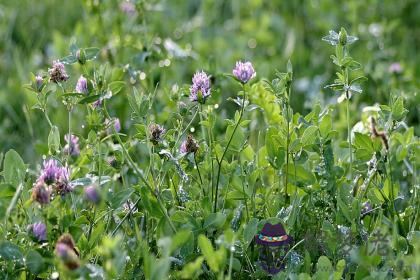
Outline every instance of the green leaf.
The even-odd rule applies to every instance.
[[[303,134],[301,138],[301,142],[302,146],[305,146],[314,144],[316,140],[317,132],[318,128],[315,126],[311,126],[307,127]]]
[[[336,266],[336,270],[334,274],[334,280],[340,280],[344,271],[345,267],[346,267],[345,262],[345,260],[341,259],[343,260],[339,260]]]
[[[131,195],[134,191],[133,189],[124,189],[113,195],[110,202],[113,209],[119,208],[123,203],[127,201],[127,200]]]
[[[26,167],[22,159],[17,152],[13,150],[9,150],[5,155],[4,162],[4,167],[3,174],[5,181],[5,183],[9,183],[15,187],[16,187],[24,181],[26,171]]]
[[[201,273],[201,266],[204,259],[201,255],[200,257],[199,257],[195,260],[185,265],[181,271],[179,273],[180,278],[185,279],[196,279]]]
[[[205,220],[203,227],[205,229],[207,229],[211,227],[217,228],[222,227],[226,220],[226,215],[221,213],[211,213]]]
[[[254,218],[252,218],[245,227],[243,232],[243,236],[244,242],[248,247],[254,237],[257,233],[258,219]]]
[[[392,115],[395,120],[399,120],[408,112],[404,107],[404,100],[402,96],[399,96],[392,106]]]
[[[115,82],[111,82],[108,86],[108,88],[112,93],[114,95],[118,94],[125,86],[125,82],[123,81],[113,81]]]
[[[315,177],[314,177],[313,173],[305,169],[303,166],[299,165],[295,165],[291,163],[289,163],[288,168],[288,172],[289,178],[295,178],[295,174],[296,176],[296,180],[301,181],[308,182],[306,183],[311,183],[315,181]],[[286,164],[283,168],[284,173],[286,170]]]
[[[215,259],[215,254],[214,250],[210,241],[207,237],[203,235],[199,235],[198,238],[198,245],[207,263],[212,271],[217,272],[219,271],[219,265],[216,258]]]
[[[18,246],[8,241],[2,241],[4,242],[0,243],[0,256],[7,260],[12,261],[20,260],[23,259],[23,256]]]
[[[313,279],[322,280],[329,279],[329,276],[333,274],[333,268],[331,263],[329,259],[325,256],[321,256],[318,260],[316,267],[317,267],[317,271],[313,278]]]
[[[49,147],[50,152],[58,152],[60,149],[60,135],[59,128],[56,126],[52,126],[48,137],[48,149]]]
[[[43,258],[41,254],[34,250],[31,250],[27,253],[26,258],[26,265],[31,273],[35,274],[36,275],[40,274],[45,268],[45,263]]]
[[[89,47],[91,48],[86,48],[84,49],[87,61],[88,60],[92,60],[96,58],[100,50],[99,48],[93,47]]]

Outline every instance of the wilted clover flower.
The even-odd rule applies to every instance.
[[[67,143],[64,148],[63,151],[64,154],[69,154],[73,156],[78,156],[80,153],[80,149],[78,141],[79,141],[79,138],[72,134],[69,138],[69,134],[65,134],[64,138]]]
[[[60,259],[63,263],[68,269],[73,270],[78,268],[80,264],[79,259],[79,254],[77,250],[76,251],[75,243],[71,235],[69,234],[63,234],[58,240],[56,244],[55,251],[55,253]]]
[[[100,194],[98,188],[92,185],[90,186],[89,186],[84,189],[85,197],[88,201],[90,201],[95,204],[97,204],[99,203],[101,199]]]
[[[29,226],[28,229],[34,236],[38,241],[43,241],[47,240],[47,229],[45,224],[41,222],[37,222]]]
[[[244,62],[238,61],[237,60],[236,65],[232,72],[233,72],[233,75],[244,84],[248,82],[251,79],[255,77],[256,73],[251,63],[251,62],[248,61]]]
[[[199,146],[197,142],[193,137],[192,135],[188,135],[186,139],[187,140],[184,140],[180,147],[180,152],[183,154],[196,153],[199,147]]]
[[[156,144],[162,140],[163,136],[166,131],[163,127],[157,124],[152,124],[149,126],[150,140],[153,144]]]
[[[204,103],[207,97],[209,97],[211,93],[210,82],[210,76],[208,75],[203,71],[200,71],[195,73],[192,79],[192,84],[190,87],[190,95],[189,97],[191,101],[197,101],[201,103]]]
[[[63,196],[64,195],[72,191],[73,190],[71,186],[70,187],[69,176],[69,172],[68,168],[64,167],[61,167],[59,172],[57,180],[55,184],[55,188],[57,193]]]
[[[75,91],[78,93],[88,93],[88,82],[86,78],[82,75],[81,75],[78,80],[76,84]]]
[[[51,187],[46,184],[45,183],[44,181],[40,180],[41,181],[37,181],[34,186],[32,192],[32,200],[36,201],[42,205],[49,204],[51,199]]]
[[[50,81],[54,82],[55,83],[59,83],[67,81],[69,77],[66,72],[64,64],[56,60],[57,61],[53,61],[53,63],[52,68],[48,69],[48,72],[50,76]]]

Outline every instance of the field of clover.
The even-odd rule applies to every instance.
[[[160,20],[153,21],[144,14],[160,8],[144,1],[124,1],[114,8],[108,1],[104,4],[87,1],[91,31],[76,28],[81,40],[54,35],[53,41],[61,51],[32,72],[19,66],[17,71],[27,82],[17,87],[31,97],[18,100],[24,121],[15,131],[26,130],[11,140],[3,140],[0,152],[0,279],[394,279],[420,279],[419,185],[418,177],[420,162],[417,84],[405,76],[403,64],[396,62],[384,64],[379,73],[372,59],[358,56],[371,52],[351,24],[328,26],[313,40],[331,57],[312,69],[292,54],[280,63],[256,58],[245,51],[228,60],[230,64],[212,62],[210,46],[193,48],[156,36]],[[317,98],[314,87],[318,87],[334,101]],[[23,47],[12,54],[17,63],[25,51]],[[304,50],[309,57],[317,57],[318,48]],[[302,83],[300,71],[314,77]],[[209,63],[190,63],[207,55]],[[125,26],[117,12],[130,20]],[[1,132],[7,131],[9,123],[3,122]],[[224,40],[227,54],[231,37]],[[324,70],[328,68],[332,75],[320,76]],[[141,47],[134,37],[139,35],[143,41]],[[410,77],[415,80],[416,71],[413,67]],[[257,42],[247,41],[250,49]],[[134,58],[128,64],[126,56]],[[89,39],[99,33],[97,40]],[[193,65],[193,71],[184,71]]]

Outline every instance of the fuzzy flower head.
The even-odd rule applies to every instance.
[[[96,187],[92,185],[90,186],[89,186],[84,189],[85,197],[87,200],[95,204],[97,204],[99,203],[101,199],[100,194],[97,187]]]
[[[53,159],[50,159],[43,162],[43,169],[39,178],[38,181],[42,181],[46,183],[44,184],[50,185],[55,183],[59,177],[61,170],[60,172],[61,167],[58,164],[57,160]]]
[[[41,180],[42,181],[37,181],[34,186],[32,192],[32,200],[36,201],[42,205],[45,205],[50,203],[51,197],[51,187],[46,184]]]
[[[35,187],[39,184],[40,185],[44,184],[48,186],[52,186],[55,191],[60,195],[64,195],[67,193],[72,191],[69,181],[69,172],[68,168],[59,165],[57,160],[53,159],[48,159],[50,160],[44,161],[44,166],[40,176],[37,181],[37,185]]]
[[[124,13],[128,15],[135,15],[136,13],[136,8],[134,4],[130,1],[125,0],[121,2],[120,6],[120,10]]]
[[[392,63],[389,67],[388,71],[393,74],[400,74],[402,71],[403,70],[401,64],[397,62],[393,62],[395,63]]]
[[[88,82],[86,78],[82,75],[81,75],[78,80],[75,87],[75,92],[80,93],[88,93]]]
[[[64,138],[67,143],[64,148],[63,153],[67,155],[68,154],[72,155],[73,156],[78,156],[80,153],[79,138],[76,136],[72,134],[69,138],[69,136],[67,133],[64,137]]]
[[[38,241],[43,241],[47,240],[47,229],[45,224],[41,222],[36,222],[38,223],[31,224],[28,228],[29,230]]]
[[[66,72],[64,64],[57,60],[53,62],[52,68],[48,69],[48,72],[50,76],[50,81],[54,82],[55,83],[59,83],[67,81],[69,78],[69,77]]]
[[[200,71],[195,73],[192,79],[192,84],[190,87],[190,100],[202,103],[204,103],[207,97],[211,96],[210,77],[211,76],[207,75],[204,71]]]
[[[236,65],[232,72],[234,76],[244,84],[248,82],[248,81],[256,76],[256,73],[251,63],[251,62],[248,61],[244,62],[238,61],[237,60]]]
[[[155,145],[163,139],[163,135],[165,134],[166,130],[161,126],[157,124],[152,124],[149,126],[150,140]]]
[[[95,109],[97,109],[101,107],[103,102],[101,98],[99,98],[99,99],[92,103],[92,107]]]
[[[193,135],[188,135],[186,139],[187,140],[184,140],[180,147],[180,152],[183,154],[196,153],[199,147],[199,146],[197,142],[192,136]]]

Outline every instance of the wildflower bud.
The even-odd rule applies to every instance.
[[[180,152],[183,154],[196,153],[199,147],[198,143],[197,142],[192,136],[193,135],[188,135],[186,140],[181,144],[180,148]]]
[[[251,79],[255,77],[256,73],[250,61],[244,62],[238,61],[237,60],[236,65],[232,72],[234,76],[244,84],[248,82]]]
[[[97,187],[93,186],[89,186],[84,189],[85,197],[87,200],[95,204],[99,204],[99,203],[101,199],[100,194]]]
[[[44,84],[42,76],[38,75],[35,78],[35,87],[38,92],[41,92],[44,86]]]
[[[74,241],[71,235],[67,234],[63,234],[58,240],[56,244],[55,252],[56,256],[60,258],[60,259],[67,268],[71,270],[77,269],[80,266],[79,255],[78,251],[76,250]]]
[[[57,60],[53,62],[52,68],[48,69],[48,72],[50,76],[50,81],[55,83],[59,83],[67,81],[69,78],[69,77],[66,72],[64,64]]]
[[[31,196],[33,200],[43,205],[48,204],[50,203],[51,195],[51,188],[42,181],[37,181],[34,187],[33,186],[32,196]]]
[[[76,58],[78,62],[82,65],[84,65],[86,62],[86,55],[84,50],[82,49],[78,49],[80,50],[77,50],[76,54]]]
[[[342,27],[339,33],[339,41],[340,45],[344,46],[345,45],[347,44],[347,33],[345,29],[343,28]]]
[[[78,80],[75,88],[75,92],[80,93],[88,93],[88,82],[86,78],[82,75],[81,75]]]
[[[38,241],[43,241],[47,240],[47,229],[45,224],[41,222],[37,222],[29,226],[28,229]]]
[[[163,127],[157,124],[152,124],[149,126],[150,140],[151,142],[156,145],[157,143],[161,141],[163,136],[166,131]]]

